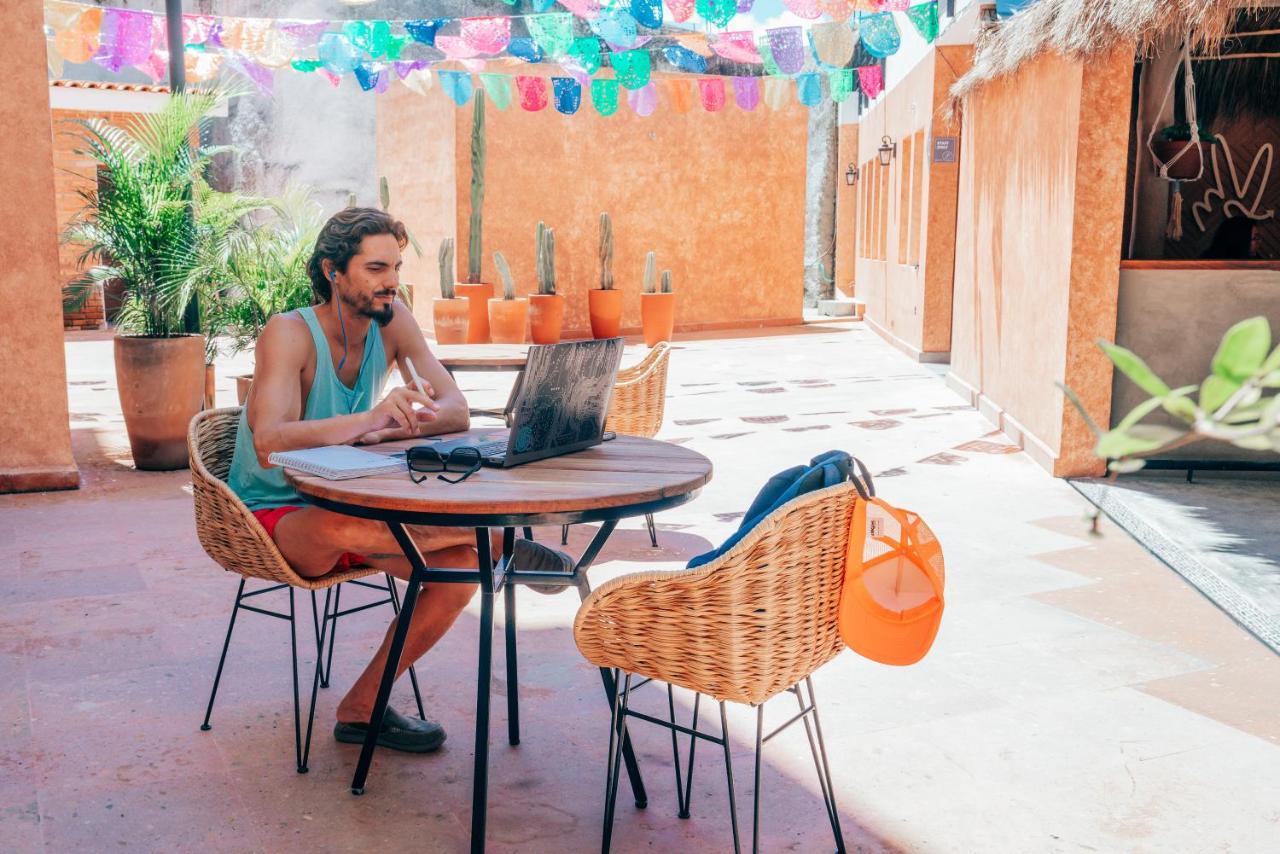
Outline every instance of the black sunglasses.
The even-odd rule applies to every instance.
[[[459,477],[451,478],[439,473],[436,478],[449,483],[458,483],[466,479],[480,469],[482,464],[482,457],[479,449],[473,446],[457,446],[443,454],[435,448],[428,446],[417,446],[409,449],[406,454],[406,460],[411,480],[416,484],[421,483],[429,478],[430,474],[442,472],[462,472]]]

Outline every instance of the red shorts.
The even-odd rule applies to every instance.
[[[273,539],[275,527],[282,518],[290,513],[303,509],[301,506],[286,506],[262,509],[251,511],[254,516]],[[348,552],[341,555],[335,564],[334,571],[348,570],[359,564],[367,563],[365,558],[357,554]]]

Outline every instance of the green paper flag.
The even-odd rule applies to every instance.
[[[832,100],[837,103],[843,102],[851,95],[855,87],[855,73],[853,68],[834,69],[829,72],[829,87]]]
[[[589,75],[595,74],[602,67],[602,60],[599,38],[593,37],[582,37],[574,39],[568,53],[582,68]]]
[[[737,0],[696,0],[695,7],[699,16],[714,27],[725,27],[737,13],[738,8]]]
[[[291,67],[295,70],[304,73],[310,73],[315,71],[323,64],[318,60],[292,60]]]
[[[480,73],[479,76],[484,89],[489,99],[497,109],[504,110],[509,106],[512,97],[511,88],[511,80],[510,75],[494,73]]]
[[[550,13],[529,16],[524,19],[530,35],[548,57],[555,58],[565,55],[573,43],[573,15],[568,13]]]
[[[618,109],[618,83],[615,79],[599,78],[591,81],[591,96],[593,104],[598,113],[603,116],[612,116]]]
[[[937,1],[910,6],[906,11],[906,15],[920,35],[926,42],[931,43],[936,39],[939,29],[938,10]]]
[[[757,40],[757,49],[762,59],[765,75],[773,76],[782,74],[773,57],[767,34],[761,34]]]
[[[642,88],[649,82],[651,69],[649,52],[645,50],[630,50],[610,53],[610,62],[615,71],[616,78],[621,85],[629,90],[634,90]]]

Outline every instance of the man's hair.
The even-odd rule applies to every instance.
[[[337,271],[345,274],[351,258],[358,253],[363,238],[370,235],[387,234],[394,235],[401,250],[407,245],[407,233],[403,223],[381,210],[373,208],[350,207],[338,212],[327,221],[318,234],[313,252],[307,264],[307,271],[314,293],[320,302],[330,301],[332,294],[332,286],[324,271],[322,260],[330,260]]]

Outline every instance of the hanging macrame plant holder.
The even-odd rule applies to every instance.
[[[1168,220],[1165,232],[1167,239],[1178,241],[1183,237],[1182,222],[1183,199],[1181,187],[1184,181],[1198,181],[1204,174],[1204,155],[1197,112],[1194,80],[1190,52],[1190,34],[1183,40],[1180,59],[1184,78],[1184,102],[1191,143],[1183,146],[1168,160],[1162,160],[1155,150],[1156,122],[1152,126],[1146,144],[1160,178],[1170,182],[1172,191]],[[1170,175],[1170,170],[1194,149],[1197,163],[1194,177],[1181,170],[1177,176]],[[1178,71],[1176,67],[1170,78],[1158,115],[1164,115],[1175,88]]]

